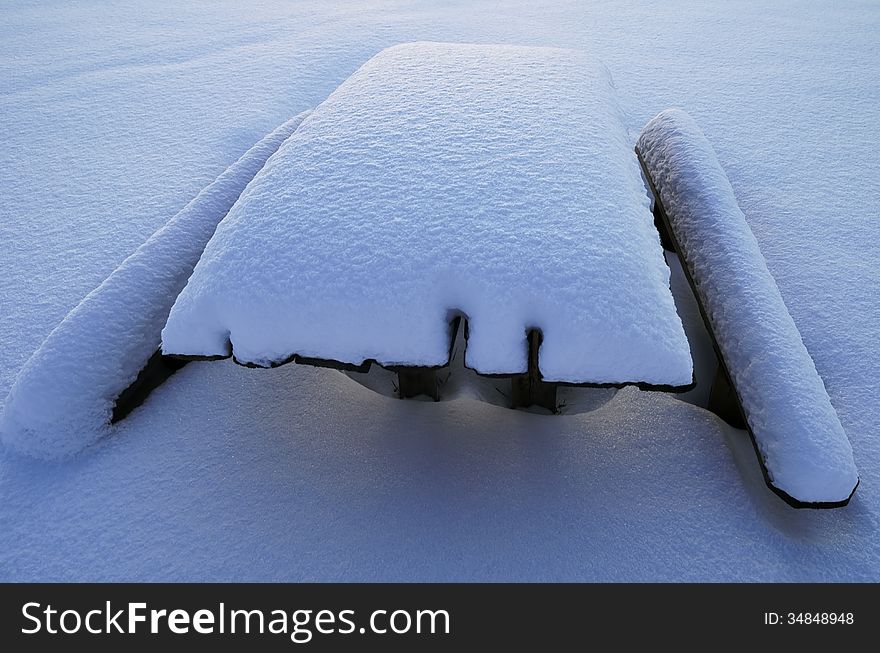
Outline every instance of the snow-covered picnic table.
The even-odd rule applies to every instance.
[[[2,436],[21,451],[48,458],[74,453],[97,439],[180,367],[180,358],[229,358],[252,367],[274,367],[291,361],[366,370],[374,361],[398,373],[397,395],[439,397],[436,369],[452,362],[457,331],[464,320],[467,366],[482,374],[512,377],[508,404],[557,410],[556,383],[681,388],[693,382],[690,348],[672,298],[661,240],[677,251],[718,356],[707,408],[749,432],[768,485],[794,507],[837,507],[847,504],[859,482],[850,444],[710,144],[684,111],[664,111],[643,130],[635,150],[630,145],[608,74],[582,52],[548,48],[418,43],[388,48],[371,59],[315,109],[291,118],[260,141],[151,237],[61,322],[22,370],[5,405]]]
[[[683,387],[693,381],[689,347],[669,289],[669,275],[640,172],[607,72],[581,52],[564,49],[419,43],[389,48],[369,61],[313,111],[259,173],[217,229],[173,309],[163,333],[164,353],[192,357],[234,357],[240,363],[269,367],[301,357],[357,364],[372,360],[384,365],[433,367],[447,364],[453,318],[466,317],[469,334],[466,356],[468,366],[483,374],[517,374],[527,370],[526,333],[535,328],[543,334],[538,364],[545,380],[579,383],[643,383]]]

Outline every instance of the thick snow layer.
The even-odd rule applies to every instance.
[[[859,480],[852,449],[819,375],[780,294],[711,145],[694,121],[683,110],[667,109],[649,122],[638,139],[638,148],[667,213],[682,255],[693,273],[696,286],[764,462],[772,484],[801,502],[838,502],[848,499]]]
[[[297,112],[315,107],[371,56],[392,44],[422,40],[543,45],[587,49],[610,68],[632,139],[664,107],[683,106],[711,141],[852,443],[862,482],[848,507],[827,511],[792,510],[766,487],[747,435],[666,394],[623,389],[595,413],[548,417],[508,410],[465,398],[438,404],[393,400],[373,393],[340,373],[294,365],[254,371],[228,363],[191,363],[86,453],[61,464],[33,461],[0,446],[0,577],[4,580],[621,580],[880,581],[880,414],[878,325],[880,321],[880,147],[880,80],[877,75],[879,3],[751,2],[720,11],[718,1],[500,2],[195,2],[172,0],[71,3],[8,0],[0,8],[0,369],[0,397],[5,396],[22,367],[52,329],[129,254],[263,135]]]
[[[257,177],[218,229],[173,309],[162,337],[165,353],[206,356],[234,356],[238,361],[266,366],[300,355],[358,364],[369,358],[390,365],[444,365],[449,357],[451,315],[462,312],[469,318],[468,365],[483,373],[518,373],[526,370],[526,331],[537,326],[544,333],[538,364],[546,380],[581,382],[642,382],[685,386],[693,380],[689,349],[669,288],[669,276],[635,157],[606,72],[582,52],[561,49],[419,43],[388,48],[371,59],[323,102]]]
[[[1,440],[21,452],[47,459],[76,453],[108,432],[115,399],[129,386],[159,346],[161,330],[176,295],[183,288],[212,233],[250,181],[302,121],[307,112],[287,121],[260,141],[199,194],[119,266],[100,286],[86,296],[49,335],[21,370],[5,402],[0,429]]]

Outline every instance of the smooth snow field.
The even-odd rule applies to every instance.
[[[189,363],[107,436],[71,459],[46,463],[0,448],[0,580],[741,580],[745,581],[880,580],[880,345],[880,178],[880,4],[867,2],[668,2],[423,2],[269,2],[259,3],[4,3],[0,11],[0,386],[1,402],[27,360],[65,316],[131,254],[267,134],[303,111],[316,107],[373,55],[394,44],[427,41],[575,48],[606,67],[632,144],[649,119],[670,106],[685,108],[711,143],[850,441],[861,482],[848,507],[828,511],[792,510],[765,486],[749,437],[689,402],[632,387],[605,393],[589,407],[553,415],[514,411],[464,392],[439,403],[394,399],[334,370],[288,365],[273,370],[245,369],[229,361]],[[686,325],[694,315],[678,292],[678,311]]]

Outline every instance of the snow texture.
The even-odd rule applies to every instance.
[[[794,511],[766,487],[748,435],[667,393],[622,389],[594,412],[544,416],[509,410],[467,397],[434,404],[396,400],[374,393],[336,371],[289,365],[273,370],[250,370],[228,362],[188,364],[87,452],[58,465],[24,457],[0,445],[0,579],[7,581],[814,581],[880,581],[880,395],[878,391],[880,302],[880,76],[880,3],[754,1],[721,11],[717,0],[596,2],[503,0],[489,2],[279,1],[257,2],[163,0],[102,3],[6,0],[0,7],[0,359],[0,398],[51,330],[126,257],[260,138],[292,115],[318,105],[368,59],[393,44],[420,40],[520,44],[586,49],[609,67],[632,142],[650,118],[669,105],[684,107],[709,137],[852,444],[862,481],[847,508]],[[681,309],[689,291],[678,274],[672,279],[681,318],[699,329],[697,311]],[[570,387],[571,393],[611,392]]]
[[[772,484],[801,502],[838,502],[848,499],[859,481],[850,444],[814,364],[789,313],[710,143],[693,120],[683,110],[669,109],[649,121],[639,138],[638,148],[661,199],[683,256],[695,279],[695,285],[712,327]]]
[[[681,386],[693,381],[688,344],[669,289],[669,274],[635,157],[606,71],[582,52],[566,49],[417,43],[388,48],[371,59],[316,108],[258,176],[218,228],[172,311],[162,337],[165,353],[205,356],[234,356],[239,362],[268,366],[290,360],[294,354],[358,364],[370,358],[386,365],[444,366],[449,357],[451,316],[463,312],[469,321],[467,364],[483,374],[525,372],[528,328],[543,330],[538,364],[546,380],[599,383],[642,382]]]
[[[288,121],[263,138],[183,208],[118,267],[100,286],[86,296],[49,335],[21,370],[7,398],[0,426],[2,441],[22,453],[43,458],[57,458],[76,453],[109,432],[111,415],[117,396],[130,385],[160,344],[160,333],[174,299],[185,284],[213,231],[249,182],[309,113],[305,112]]]

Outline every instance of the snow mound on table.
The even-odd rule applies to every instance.
[[[544,335],[538,363],[545,379],[575,382],[640,382],[683,385],[693,380],[689,349],[669,288],[669,276],[638,167],[606,72],[579,52],[559,49],[419,43],[388,48],[366,63],[319,106],[254,181],[220,226],[171,312],[162,340],[165,353],[202,356],[235,356],[237,361],[264,366],[289,361],[294,354],[358,364],[371,358],[383,364],[435,366],[448,362],[451,316],[464,313],[470,322],[466,364],[482,373],[520,373],[526,369],[526,330],[539,327]]]
[[[802,503],[837,502],[848,499],[859,480],[852,449],[815,366],[786,307],[711,145],[686,112],[667,109],[648,123],[638,141],[638,147],[675,232],[683,256],[693,273],[700,298],[712,323],[719,346],[739,396],[772,485]]]
[[[116,397],[132,383],[160,343],[160,333],[174,299],[185,284],[205,246],[220,221],[266,161],[295,130],[307,113],[302,113],[273,131],[248,151],[121,264],[100,286],[93,291],[55,328],[22,369],[7,398],[0,425],[0,435],[5,443],[22,453],[43,458],[60,457],[78,452],[107,433]]]

